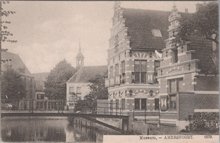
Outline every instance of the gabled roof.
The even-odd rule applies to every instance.
[[[19,55],[9,52],[2,52],[2,60],[9,60],[9,59],[12,61],[6,61],[6,62],[2,64],[2,69],[3,71],[6,70],[6,66],[9,65],[11,65],[12,68],[18,72],[25,75],[31,76],[31,74],[27,67],[26,66],[23,62]]]
[[[88,82],[92,79],[95,78],[96,74],[97,75],[105,76],[103,75],[107,74],[107,66],[84,66],[86,67],[82,67],[66,82],[69,83],[84,83]]]
[[[165,44],[164,40],[168,39],[168,34],[167,30],[169,25],[168,18],[171,12],[152,10],[146,10],[122,8],[123,14],[124,19],[125,17],[125,25],[128,29],[128,35],[130,38],[130,47],[135,50],[141,50],[145,49],[154,50],[160,50],[164,48],[165,48]],[[161,31],[162,37],[157,37],[153,36],[152,31],[153,29],[157,29]]]

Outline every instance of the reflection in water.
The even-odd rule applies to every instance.
[[[11,142],[26,141],[40,141],[61,142],[102,142],[103,134],[110,134],[113,132],[106,131],[104,132],[94,128],[95,127],[82,127],[78,125],[74,125],[70,123],[67,119],[68,118],[55,118],[55,119],[27,117],[19,118],[20,117],[14,118],[7,117],[9,118],[5,118],[1,119],[2,125],[2,140],[5,141]]]

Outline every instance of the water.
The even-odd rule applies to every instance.
[[[53,142],[102,142],[103,136],[103,134],[118,134],[106,129],[105,131],[97,129],[85,127],[81,127],[74,125],[74,126],[69,122],[67,118],[60,117],[54,118],[38,117],[40,118],[32,117],[18,117],[14,118],[10,117],[5,118],[1,119],[1,123],[2,127],[1,126],[2,138],[3,142],[37,142],[35,141]]]

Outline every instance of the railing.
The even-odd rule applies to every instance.
[[[80,106],[80,110],[68,109],[66,105],[67,102],[70,102],[65,100],[48,100],[38,99],[40,100],[35,99],[31,100],[32,99],[18,100],[13,100],[3,99],[1,105],[2,112],[13,112],[20,113],[18,112],[24,113],[22,112],[35,113],[42,113],[46,112],[51,113],[57,113],[68,112],[75,113],[92,114],[96,114],[115,115],[128,115],[126,114],[125,114],[123,109],[118,107],[112,103],[111,104],[112,107],[110,109],[110,103],[106,103],[108,104],[103,106],[91,108],[87,106]]]
[[[172,65],[168,66],[166,66],[158,68],[158,70],[163,70],[163,73],[167,73],[166,74],[166,75],[170,75],[174,74],[181,73],[189,72],[198,70],[198,67],[197,60],[193,60],[191,61],[187,61],[180,63],[176,63]],[[161,72],[158,72],[158,77],[165,75],[165,74],[161,75]]]
[[[126,108],[125,104],[119,104],[119,102],[110,102],[106,100],[107,101],[98,102],[96,107],[88,107],[88,105],[82,105],[78,108],[76,108],[80,110],[73,109],[73,110],[66,108],[66,100],[38,100],[34,99],[36,100],[25,100],[19,101],[26,103],[27,107],[28,108],[24,108],[21,105],[17,107],[15,106],[20,104],[22,103],[19,103],[15,100],[2,100],[2,105],[1,103],[3,113],[4,112],[29,113],[74,113],[91,114],[96,115],[94,114],[104,115],[125,116],[131,115],[134,119],[139,116],[143,116],[141,117],[145,119],[145,122],[148,118],[148,116],[159,116],[159,110],[153,110],[153,111],[145,109],[143,110],[137,110],[130,108]]]
[[[3,110],[8,110],[27,111],[48,111],[65,110],[66,100],[57,100],[39,99],[30,99],[16,100],[2,99],[1,108]]]

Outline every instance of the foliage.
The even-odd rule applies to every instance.
[[[78,100],[76,103],[74,110],[76,111],[87,112],[94,111],[93,106],[91,106],[92,104],[88,101],[90,100]]]
[[[14,70],[10,68],[7,69],[7,70],[3,72],[2,81],[2,99],[6,99],[5,100],[10,102],[11,101],[18,101],[25,97],[25,82],[22,78],[22,77],[19,73]]]
[[[205,113],[194,113],[192,121],[190,120],[191,121],[190,125],[190,129],[193,130],[197,131],[197,130],[201,131],[202,130],[214,131],[218,130],[219,126],[218,128],[219,114],[217,113],[212,112],[208,113],[204,112]]]
[[[90,86],[90,90],[91,90],[89,94],[84,97],[84,100],[79,100],[76,105],[75,108],[76,111],[81,110],[79,111],[87,110],[85,111],[90,111],[94,112],[96,110],[97,104],[97,99],[107,99],[108,97],[108,91],[106,87],[105,88],[104,76],[99,75],[98,74],[95,78],[90,80],[89,82],[91,83]]]
[[[192,17],[187,17],[187,19],[183,19],[181,23],[182,23],[181,26],[179,36],[184,40],[191,36],[192,35],[197,35],[202,36],[207,39],[212,41],[218,44],[218,2],[216,1],[212,1],[214,2],[210,2],[197,4],[197,10],[193,15],[192,13]]]
[[[179,41],[187,41],[194,37],[198,37],[203,38],[209,40],[214,43],[216,44],[214,45],[213,43],[212,51],[213,51],[210,57],[212,60],[214,64],[217,71],[218,71],[219,62],[218,47],[219,40],[218,39],[219,34],[218,31],[218,3],[217,1],[214,1],[210,2],[206,2],[198,4],[197,5],[197,11],[193,14],[189,14],[180,21],[180,26],[178,34],[175,36],[177,37],[176,40]]]
[[[105,88],[105,83],[104,76],[99,75],[98,74],[95,78],[90,80],[90,82],[93,84],[90,84],[90,89],[91,91],[89,95],[96,99],[107,99],[108,97],[108,91],[106,87]]]
[[[0,3],[0,7],[1,11],[0,10],[0,15],[2,18],[0,22],[1,26],[1,34],[0,41],[3,42],[15,43],[18,41],[10,38],[13,36],[13,33],[10,32],[8,28],[9,27],[8,25],[12,23],[5,18],[16,13],[15,11],[5,9],[4,7],[3,9],[3,5],[6,5],[10,3],[10,2],[6,0],[2,0]]]
[[[56,99],[65,100],[66,98],[66,83],[69,78],[74,74],[76,70],[70,64],[65,61],[67,60],[63,60],[57,64],[51,71],[48,76],[47,81],[45,83],[45,92],[47,97],[48,95],[49,99]]]

